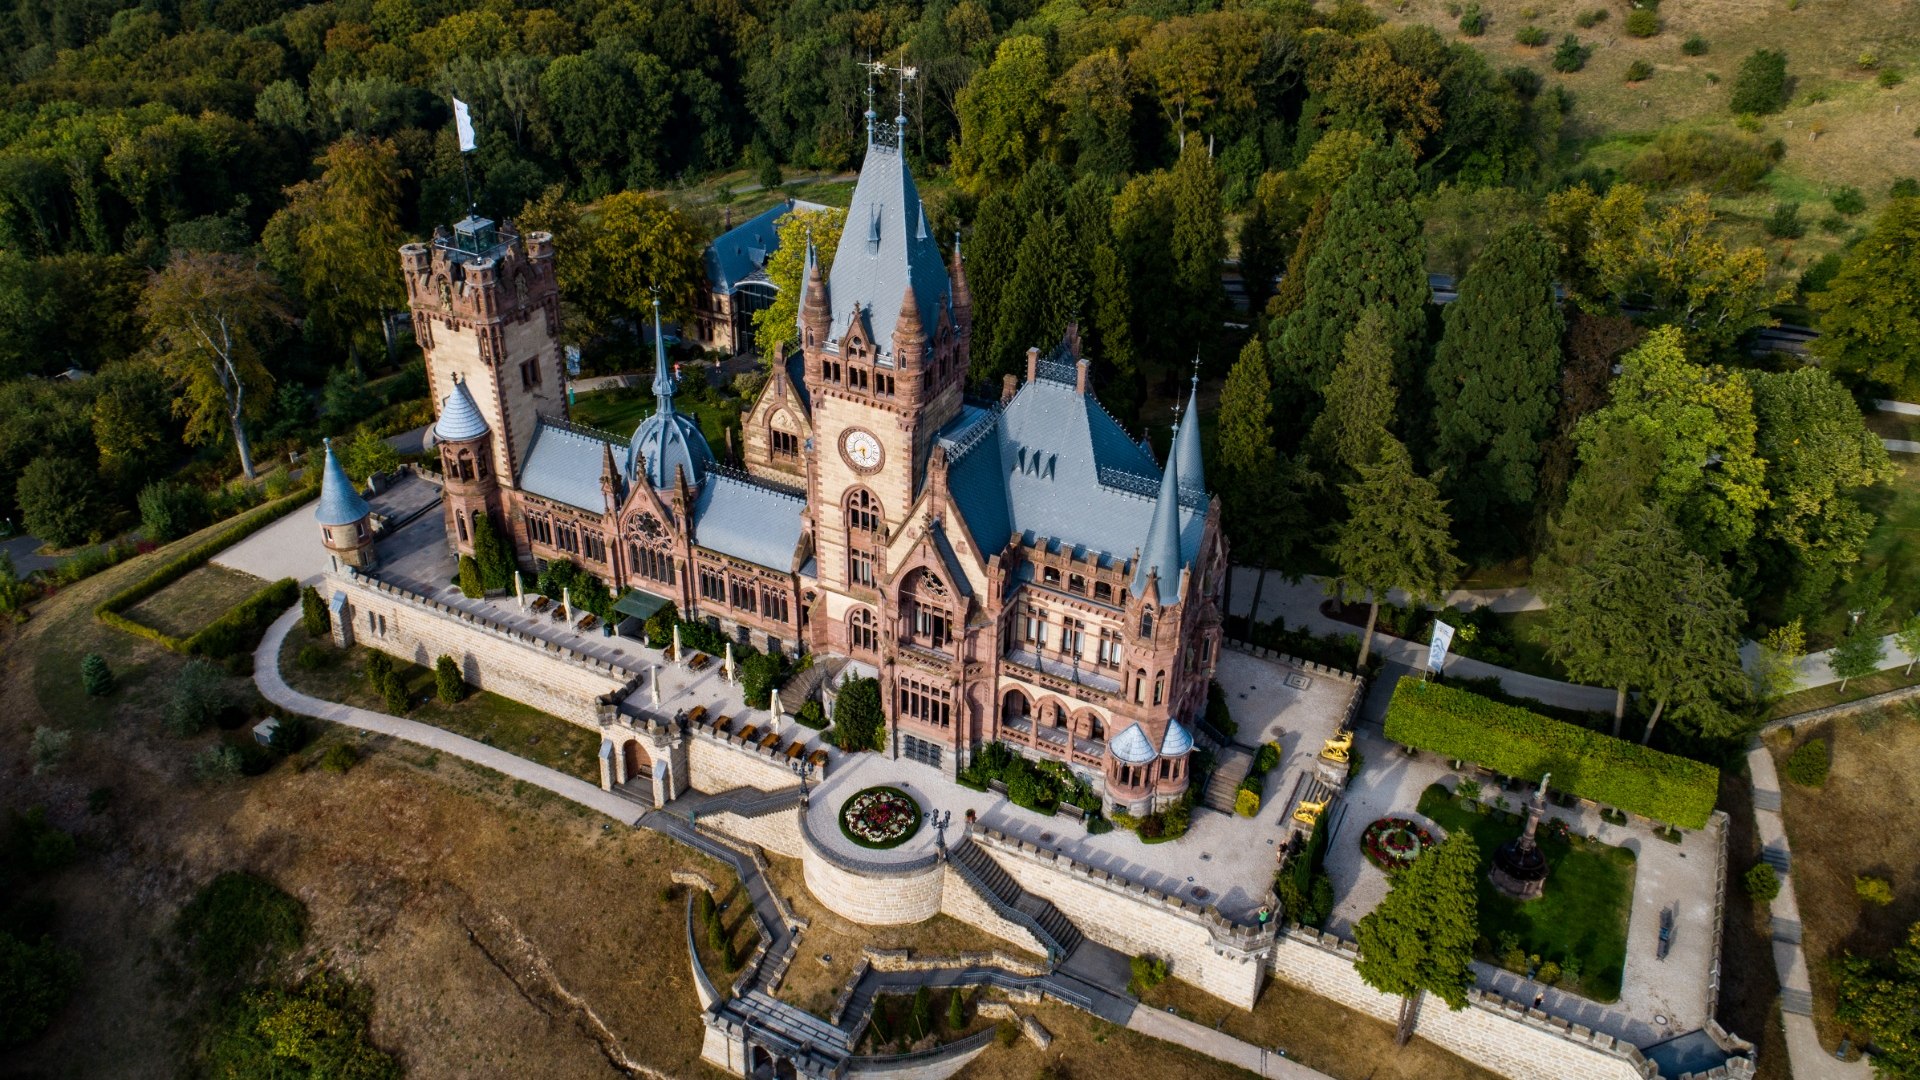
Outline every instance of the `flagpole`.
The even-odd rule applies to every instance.
[[[473,199],[470,170],[467,157],[477,146],[468,104],[454,96],[453,106],[458,146],[468,207],[468,217],[474,217],[477,212],[477,205]]]

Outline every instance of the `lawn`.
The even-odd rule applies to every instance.
[[[1905,940],[1909,927],[1920,919],[1920,835],[1911,826],[1913,805],[1920,804],[1920,724],[1906,708],[1898,708],[1825,724],[1790,738],[1781,732],[1766,740],[1780,773],[1786,826],[1793,853],[1793,882],[1804,930],[1804,944],[1814,992],[1814,1018],[1824,1046],[1834,1050],[1842,1037],[1859,1037],[1834,1021],[1835,988],[1827,961],[1849,950],[1862,955],[1880,954]],[[1785,757],[1799,743],[1818,736],[1831,743],[1831,769],[1823,788],[1810,789],[1785,780]],[[1855,875],[1881,876],[1892,885],[1894,901],[1886,907],[1863,903],[1854,891]]]
[[[134,621],[179,638],[189,637],[242,601],[265,587],[267,582],[250,574],[209,563],[190,572],[165,588],[128,609],[124,614]]]
[[[578,395],[568,411],[573,421],[629,439],[640,421],[656,411],[656,400],[650,387],[629,387],[595,391]],[[712,395],[681,394],[674,397],[675,411],[694,416],[715,455],[725,457],[728,428],[737,430],[741,417],[741,403],[736,399]]]
[[[410,698],[416,703],[407,716],[510,752],[534,762],[598,784],[598,734],[518,702],[483,691],[470,691],[464,700],[450,705],[435,697],[435,680],[432,671],[411,663],[400,669],[408,684]],[[325,641],[313,642],[298,624],[289,633],[281,651],[281,669],[289,685],[307,694],[385,713],[384,697],[371,688],[364,673],[368,651],[359,645],[343,653]],[[303,668],[296,658],[309,643],[318,650],[319,666]]]
[[[1920,442],[1920,416],[1882,411],[1866,411],[1865,416],[1866,426],[1877,435],[1883,438]],[[1896,462],[1910,461],[1908,457],[1895,457]]]
[[[1542,834],[1538,843],[1548,859],[1549,875],[1543,897],[1523,904],[1499,893],[1484,875],[1478,879],[1479,920],[1482,937],[1476,948],[1481,959],[1498,964],[1501,939],[1512,936],[1524,952],[1565,966],[1570,958],[1579,962],[1581,974],[1577,984],[1567,980],[1560,984],[1598,1002],[1618,1000],[1625,958],[1627,929],[1635,874],[1635,854],[1629,850],[1575,838],[1571,842]],[[1438,784],[1424,791],[1417,806],[1420,813],[1450,832],[1466,828],[1489,861],[1498,846],[1520,833],[1521,824],[1466,810]]]
[[[1909,675],[1904,666],[1890,669],[1868,677],[1852,679],[1844,687],[1837,682],[1788,695],[1776,701],[1768,711],[1767,719],[1777,719],[1844,703],[1856,701],[1887,691],[1920,684],[1920,666]]]

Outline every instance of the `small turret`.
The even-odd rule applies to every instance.
[[[1142,550],[1131,583],[1132,595],[1165,605],[1179,602],[1181,559],[1179,512],[1179,482],[1178,453],[1170,453],[1164,469],[1161,485]],[[1180,428],[1176,422],[1173,445],[1179,446]]]
[[[333,453],[330,440],[325,440],[321,492],[314,517],[323,529],[323,544],[331,555],[346,565],[363,570],[371,569],[375,563],[370,506],[358,492]]]
[[[826,342],[831,327],[832,313],[825,278],[820,268],[816,247],[810,233],[807,243],[803,281],[804,292],[800,309],[800,326],[803,344],[813,348]]]
[[[1205,495],[1204,472],[1198,422],[1198,390],[1199,376],[1196,368],[1192,378],[1190,394],[1184,415],[1184,423],[1179,429],[1169,457],[1178,464],[1178,485],[1181,493]]]
[[[900,316],[896,322],[892,339],[892,348],[898,367],[904,369],[916,367],[924,360],[927,337],[922,325],[913,287],[910,282],[905,289]]]

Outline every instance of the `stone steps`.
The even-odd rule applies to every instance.
[[[1790,853],[1786,848],[1770,845],[1763,848],[1761,855],[1761,860],[1772,867],[1782,876],[1788,875],[1791,871],[1791,860]]]
[[[999,914],[1034,931],[1037,938],[1054,953],[1053,959],[1056,963],[1066,960],[1081,943],[1084,938],[1067,918],[1045,899],[1028,893],[997,863],[970,840],[963,840],[949,851],[949,859],[963,878],[979,892]]]
[[[1784,919],[1776,916],[1771,918],[1771,937],[1774,941],[1798,944],[1802,943],[1803,935],[1802,924],[1796,920]]]
[[[1781,1007],[1784,1013],[1812,1016],[1812,996],[1809,990],[1784,986],[1781,991]]]
[[[1221,748],[1216,757],[1215,767],[1202,798],[1202,805],[1229,814],[1235,813],[1235,800],[1238,787],[1250,770],[1254,759],[1251,754],[1235,746]]]
[[[1774,811],[1779,812],[1782,808],[1782,797],[1779,791],[1755,789],[1752,794],[1752,800],[1756,809]]]

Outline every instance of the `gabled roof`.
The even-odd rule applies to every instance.
[[[324,458],[321,491],[314,517],[322,526],[342,526],[356,523],[370,514],[370,507],[358,492],[333,453],[330,439],[324,441]]]
[[[489,428],[463,380],[454,382],[453,389],[443,401],[440,416],[434,427],[435,438],[439,441],[458,441],[476,438],[488,433]]]
[[[600,481],[608,441],[551,423],[542,418],[537,424],[518,478],[521,490],[597,514],[606,513],[606,502]]]
[[[983,555],[999,552],[1010,535],[1017,533],[1030,540],[1045,536],[1061,547],[1084,550],[1105,565],[1126,561],[1140,548],[1152,521],[1160,468],[1091,395],[1078,392],[1072,385],[1044,378],[1029,381],[998,415],[969,407],[940,436],[949,453],[948,489]],[[1176,520],[1183,563],[1197,554],[1204,529],[1204,503],[1183,498]]]
[[[703,260],[707,281],[718,293],[730,293],[739,285],[750,280],[766,281],[764,269],[767,260],[779,247],[778,226],[788,213],[826,209],[823,204],[797,200],[783,201],[721,234],[706,249]]]
[[[902,299],[911,284],[924,331],[931,335],[939,325],[941,312],[951,310],[951,285],[939,248],[928,228],[925,213],[903,154],[896,146],[870,141],[827,282],[832,312],[829,339],[839,341],[863,310],[877,350],[888,355]]]
[[[721,473],[709,472],[693,508],[694,543],[698,546],[777,571],[789,572],[802,533],[805,499],[800,496]]]
[[[1150,740],[1139,724],[1134,723],[1109,743],[1108,749],[1118,760],[1131,764],[1140,764],[1151,762],[1157,756]]]

